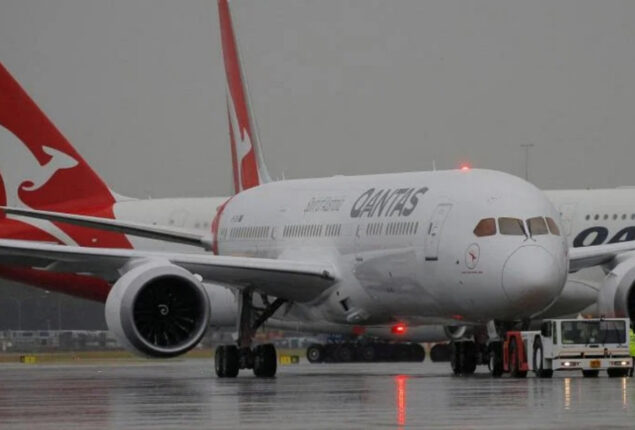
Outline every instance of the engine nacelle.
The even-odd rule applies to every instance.
[[[463,325],[457,326],[444,326],[445,333],[449,339],[454,340],[459,340],[463,339],[472,335],[472,331],[469,326]]]
[[[108,327],[125,347],[131,351],[144,356],[163,358],[181,355],[197,345],[207,329],[210,319],[210,307],[207,293],[200,281],[189,271],[165,261],[154,261],[141,264],[132,268],[117,281],[110,292],[106,301],[105,314]]]
[[[606,317],[631,318],[635,318],[635,288],[633,288],[635,283],[635,258],[631,256],[617,262],[614,268],[606,275],[599,293],[598,294],[598,313]]]
[[[205,283],[204,287],[207,293],[209,299],[211,312],[209,324],[215,328],[236,328],[238,317],[238,299],[236,294],[229,289],[220,285],[210,284]]]

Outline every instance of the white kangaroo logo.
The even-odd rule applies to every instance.
[[[242,192],[244,188],[242,173],[242,161],[252,148],[252,145],[249,134],[245,128],[241,129],[232,96],[230,90],[227,91],[228,97],[228,108],[230,115],[230,125],[235,144],[237,164],[236,168],[238,173],[239,188]]]
[[[60,151],[50,147],[42,146],[42,150],[52,157],[45,165],[41,165],[25,144],[18,139],[12,132],[0,125],[0,174],[4,183],[7,206],[18,207],[29,207],[20,199],[19,194],[20,189],[27,191],[34,191],[44,186],[59,170],[72,168],[80,164],[74,158]],[[34,219],[15,215],[7,215],[7,217],[33,226],[44,231],[67,245],[78,245],[74,240],[50,221]]]

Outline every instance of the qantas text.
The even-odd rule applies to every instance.
[[[386,217],[399,216],[408,216],[413,212],[422,196],[429,190],[426,186],[418,189],[414,188],[384,189],[379,189],[371,188],[364,192],[355,202],[352,207],[350,215],[352,218],[375,217],[388,216]]]

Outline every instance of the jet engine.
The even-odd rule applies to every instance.
[[[615,262],[617,263],[606,276],[602,284],[598,297],[598,314],[608,317],[626,317],[635,318],[635,258],[631,255]]]
[[[231,290],[221,285],[211,284],[205,283],[204,285],[210,304],[210,316],[209,325],[215,329],[228,328],[235,329],[238,321],[238,298]]]
[[[204,334],[210,322],[210,302],[205,288],[196,276],[184,269],[165,261],[150,261],[133,267],[116,282],[110,292],[106,302],[105,314],[108,327],[125,347],[135,353],[149,357],[164,358],[180,355],[197,345]]]

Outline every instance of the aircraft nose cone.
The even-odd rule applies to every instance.
[[[527,245],[521,247],[512,253],[503,266],[502,287],[504,292],[512,306],[526,315],[542,310],[546,306],[560,293],[566,274],[558,265],[554,257],[543,247],[535,245]]]

